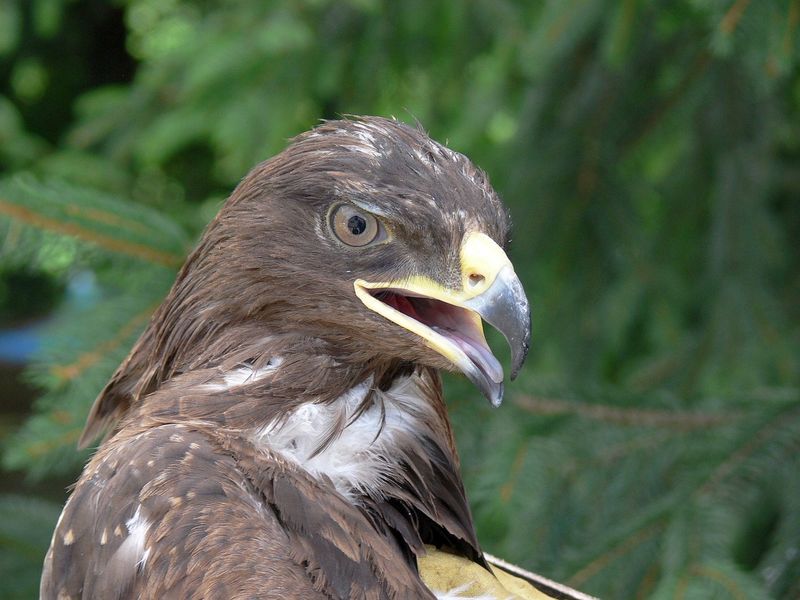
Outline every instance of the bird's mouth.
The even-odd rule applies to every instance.
[[[409,319],[428,329],[424,330],[417,326],[419,335],[425,338],[439,351],[447,350],[447,356],[456,364],[462,360],[461,353],[480,371],[490,387],[502,386],[503,378],[503,369],[486,342],[480,316],[473,311],[431,298],[417,296],[398,290],[372,290],[374,297]],[[412,325],[404,319],[397,319],[398,324]],[[496,397],[498,393],[493,389],[491,396]],[[413,330],[410,325],[405,328]]]
[[[448,288],[427,277],[418,276],[394,282],[368,282],[360,279],[355,282],[355,293],[367,307],[423,339],[427,345],[445,357],[477,386],[495,407],[500,405],[503,395],[503,369],[487,344],[483,331],[482,320],[486,321],[503,333],[512,349],[512,379],[516,376],[527,354],[530,336],[530,316],[527,298],[509,260],[499,246],[484,234],[474,233],[466,236],[461,248],[461,268],[463,283],[461,290]]]

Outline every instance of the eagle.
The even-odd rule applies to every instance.
[[[504,372],[484,339],[483,320],[501,332],[511,347],[511,377],[519,371],[530,345],[529,301],[504,249],[509,236],[509,216],[485,174],[461,154],[429,138],[420,128],[376,116],[327,121],[294,139],[283,152],[255,167],[237,186],[182,267],[169,293],[128,355],[94,402],[80,444],[106,437],[84,469],[60,516],[46,557],[41,582],[41,598],[277,598],[455,598],[471,584],[436,590],[423,566],[436,557],[493,579],[514,568],[493,568],[480,547],[465,492],[442,391],[441,370],[462,372],[495,407],[502,403]],[[556,584],[531,579],[536,587],[559,598]]]

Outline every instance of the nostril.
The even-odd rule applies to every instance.
[[[470,288],[474,288],[481,284],[485,281],[485,277],[480,274],[474,273],[469,275],[468,279]]]

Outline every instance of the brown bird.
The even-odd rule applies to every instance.
[[[295,139],[284,152],[256,167],[233,192],[181,270],[173,288],[130,353],[94,403],[82,440],[84,446],[106,431],[107,437],[82,473],[56,528],[42,575],[42,598],[436,598],[419,574],[419,561],[432,546],[491,571],[476,537],[442,393],[439,369],[462,371],[495,406],[503,395],[503,370],[485,342],[481,318],[503,332],[512,349],[512,377],[524,362],[531,336],[528,300],[503,248],[509,233],[509,217],[484,174],[462,155],[435,142],[417,129],[380,117],[327,122]]]

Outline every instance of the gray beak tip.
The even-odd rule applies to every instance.
[[[502,384],[500,384],[497,389],[495,394],[489,397],[490,404],[494,408],[499,408],[502,404],[504,393],[504,388]]]
[[[502,398],[499,398],[491,403],[492,408],[496,409],[500,407],[502,404]]]

